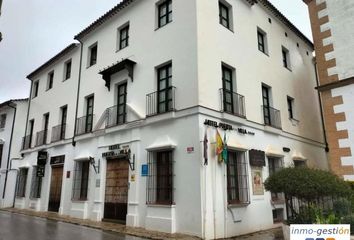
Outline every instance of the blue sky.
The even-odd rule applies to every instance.
[[[3,40],[0,44],[0,103],[9,99],[29,97],[30,82],[25,78],[28,74],[45,62],[69,44],[73,42],[73,36],[79,32],[100,16],[117,4],[118,0],[64,0],[60,1],[50,0],[4,0],[2,8],[2,14],[0,18],[0,30],[3,34]],[[308,14],[306,5],[300,0],[270,0],[275,6],[307,36],[312,39]]]

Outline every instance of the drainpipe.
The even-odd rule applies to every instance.
[[[81,80],[82,62],[83,46],[83,42],[82,44],[81,40],[77,39],[79,42],[81,46],[80,53],[80,57],[79,64],[80,62],[79,68],[78,85],[77,92],[76,107],[74,123],[74,133],[72,139],[72,146],[74,146],[75,148],[76,143],[75,139],[75,135],[77,128],[77,124],[78,108],[79,98],[80,88]]]
[[[329,152],[329,147],[326,134],[326,130],[324,121],[323,112],[323,108],[322,101],[320,93],[321,92],[317,89],[318,92],[318,97],[320,105],[321,119],[323,131],[325,143],[326,146],[325,149],[326,152]],[[316,81],[317,88],[321,85],[319,85],[319,80],[318,73],[317,62],[315,58],[314,65],[314,69],[315,73]]]
[[[26,119],[25,130],[24,137],[26,137],[28,124],[29,116],[30,109],[32,96],[33,85],[33,81],[29,79],[31,82],[30,93],[29,95],[28,106]]]
[[[9,142],[8,155],[7,163],[5,177],[4,187],[2,197],[3,200],[5,198],[6,186],[7,188],[8,173],[10,161],[11,152],[12,144],[13,135],[15,122],[17,110],[17,108],[11,105],[12,103],[11,101],[8,105],[8,107],[14,109],[14,113],[12,125],[10,140]]]

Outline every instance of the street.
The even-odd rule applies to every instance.
[[[79,240],[83,239],[88,240],[139,240],[143,238],[127,236],[121,234],[106,232],[99,230],[71,224],[53,221],[45,219],[6,212],[0,212],[0,240]]]

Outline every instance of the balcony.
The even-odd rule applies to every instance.
[[[265,125],[280,129],[282,129],[281,124],[281,118],[280,111],[271,107],[267,106],[262,106],[264,119],[264,123]]]
[[[107,117],[106,124],[106,128],[117,126],[122,124],[126,123],[126,106],[124,105],[119,105],[121,106],[116,105],[116,106],[111,107],[106,110]]]
[[[60,124],[62,125],[55,126],[52,128],[52,132],[51,141],[52,143],[60,141],[65,139],[66,125],[67,124]]]
[[[222,108],[221,111],[237,116],[244,118],[246,117],[245,108],[245,97],[237,93],[224,89],[220,89],[220,95],[222,104]]]
[[[93,123],[94,115],[88,115],[77,119],[76,122],[76,128],[75,135],[82,135],[87,133],[91,133],[93,128]]]
[[[32,142],[32,135],[28,135],[24,137],[23,136],[22,143],[22,150],[26,150],[31,148]]]
[[[176,88],[172,86],[165,89],[148,94],[147,93],[146,100],[146,108],[147,106],[146,113],[147,117],[149,117],[161,114],[168,112],[172,112],[176,110],[175,107],[175,94]]]
[[[42,130],[44,131],[37,132],[36,137],[36,143],[35,145],[36,147],[41,146],[47,144],[47,138],[48,130]]]

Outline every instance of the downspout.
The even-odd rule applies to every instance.
[[[7,106],[13,109],[14,109],[14,113],[12,125],[11,134],[9,143],[8,154],[7,164],[6,168],[5,179],[3,191],[2,198],[3,199],[5,198],[5,194],[7,185],[8,175],[9,166],[11,153],[12,143],[14,128],[16,116],[17,110],[18,109],[10,104],[13,102],[10,102]]]
[[[30,79],[31,83],[30,92],[29,96],[28,105],[26,120],[25,129],[24,137],[26,137],[28,124],[29,116],[30,109],[32,96],[33,85],[33,81],[31,80]]]
[[[325,126],[323,112],[323,108],[322,101],[320,93],[319,89],[318,91],[319,83],[318,73],[317,62],[315,58],[314,65],[315,75],[316,79],[316,83],[317,87],[316,88],[318,92],[318,97],[320,105],[321,119],[322,126],[323,130],[324,137],[326,148],[325,146],[325,151],[328,152],[329,152],[329,148],[327,138]]]
[[[77,128],[77,123],[78,109],[79,97],[81,81],[82,62],[83,47],[83,44],[80,39],[75,39],[78,40],[81,46],[80,53],[80,58],[79,62],[80,64],[79,68],[78,85],[77,91],[76,108],[75,112],[74,127],[74,131],[72,139],[72,146],[76,147],[74,146],[76,145],[75,136]]]

